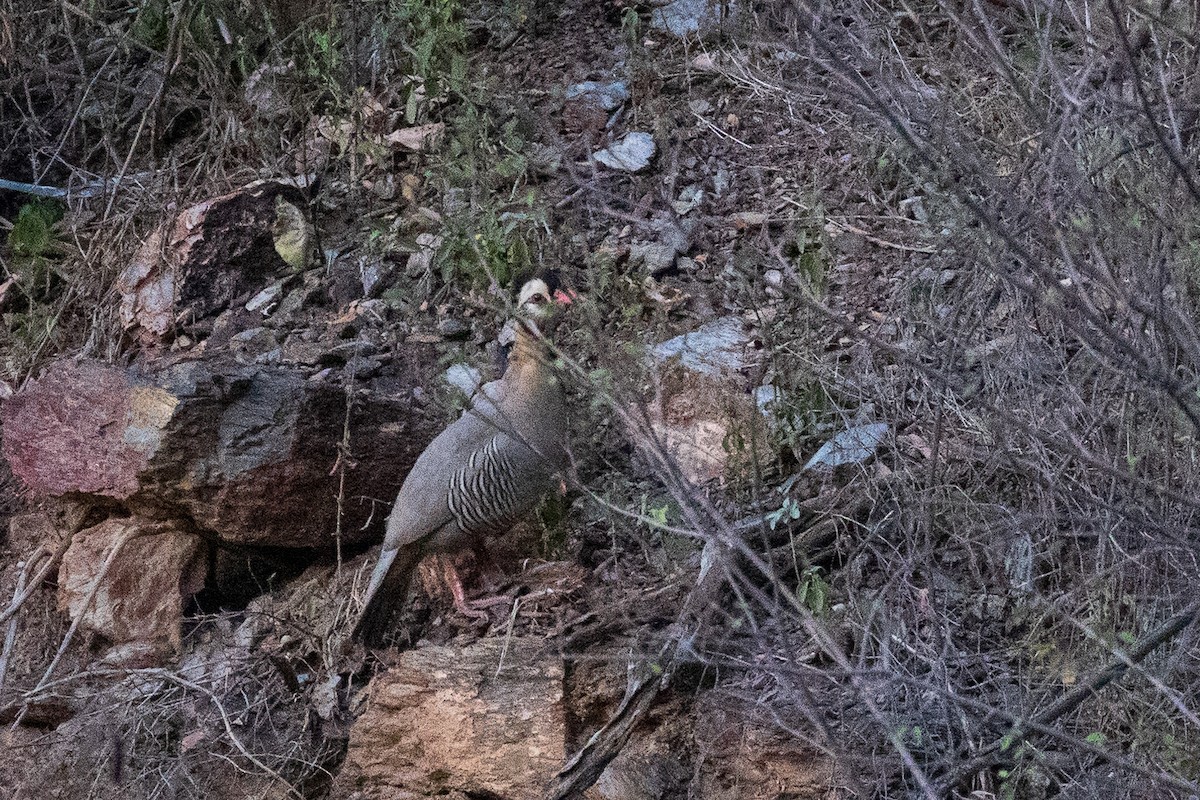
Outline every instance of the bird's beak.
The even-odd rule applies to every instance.
[[[578,297],[577,293],[569,289],[565,290],[561,289],[556,289],[553,295],[553,300],[557,303],[563,305],[569,305]]]

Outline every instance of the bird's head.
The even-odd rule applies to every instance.
[[[518,310],[524,321],[544,333],[549,334],[557,322],[561,318],[563,309],[570,304],[576,297],[575,293],[560,286],[557,277],[552,272],[543,276],[533,278],[522,285],[518,300]]]

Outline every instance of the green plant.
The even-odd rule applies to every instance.
[[[820,574],[821,568],[816,566],[808,566],[802,573],[801,579],[796,591],[798,600],[816,616],[820,618],[824,617],[828,609],[830,586]]]
[[[17,287],[32,301],[48,298],[52,293],[58,275],[52,258],[56,236],[54,227],[62,220],[64,213],[63,205],[55,201],[38,201],[21,206],[7,238],[7,244],[10,256],[8,267]]]
[[[429,98],[436,98],[446,91],[463,94],[467,86],[466,30],[460,5],[456,0],[400,0],[394,11],[403,26],[404,38],[403,49],[412,59],[413,73],[420,77],[422,85],[419,89]]]

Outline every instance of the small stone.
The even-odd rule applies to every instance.
[[[246,303],[245,308],[250,311],[261,311],[264,315],[268,314],[282,293],[286,283],[291,279],[285,278],[276,281],[255,295]]]
[[[782,295],[783,278],[784,278],[782,271],[777,269],[769,269],[763,273],[763,279],[766,286],[766,290],[767,294],[774,297],[778,297]]]
[[[609,146],[595,153],[594,157],[597,161],[611,169],[634,173],[646,168],[657,151],[656,145],[651,134],[644,132],[631,132]]]
[[[463,337],[469,334],[471,329],[469,325],[464,322],[460,319],[453,317],[449,317],[441,320],[438,325],[438,332],[444,337],[448,339]]]
[[[653,275],[667,270],[674,266],[676,253],[673,247],[668,244],[635,242],[630,245],[629,257],[630,265],[634,267],[642,266],[648,272]]]
[[[605,83],[593,81],[586,81],[569,86],[566,90],[565,97],[567,101],[584,98],[593,102],[605,111],[614,111],[630,99],[630,93],[625,83],[621,81],[616,81]]]
[[[768,218],[767,214],[760,212],[755,212],[748,211],[744,212],[739,212],[731,215],[730,220],[735,228],[739,230],[744,230],[748,228],[760,227],[767,222]]]
[[[711,111],[713,107],[711,103],[704,99],[696,99],[689,101],[688,106],[693,113],[702,115]]]
[[[676,254],[683,254],[691,248],[691,233],[695,228],[695,220],[671,220],[667,219],[655,225],[658,232],[658,241],[673,248]]]
[[[526,145],[526,156],[530,173],[546,177],[556,174],[561,166],[562,160],[562,154],[559,149],[549,145],[533,142]]]
[[[666,31],[680,38],[699,33],[703,29],[719,23],[723,5],[732,13],[736,4],[731,1],[727,4],[713,0],[675,0],[666,5],[652,10],[650,22],[652,28]]]
[[[731,184],[729,171],[725,168],[721,166],[712,176],[714,194],[718,197],[722,197],[729,188]]]
[[[677,214],[682,216],[688,213],[699,205],[704,199],[704,190],[700,184],[691,184],[682,190],[677,200],[671,203]]]
[[[773,385],[769,384],[764,384],[755,388],[754,393],[755,402],[761,413],[765,416],[769,418],[773,416],[776,407],[783,399],[783,392]]]
[[[741,319],[733,316],[727,316],[706,323],[694,331],[670,339],[650,349],[651,355],[657,362],[679,356],[684,367],[695,372],[715,376],[720,375],[723,371],[736,372],[743,370],[757,360],[751,339]]]
[[[353,357],[348,360],[343,368],[343,375],[361,381],[368,380],[378,375],[381,368],[381,364],[379,358],[365,357]]]
[[[473,395],[482,384],[482,374],[472,366],[462,363],[456,363],[447,368],[443,376],[446,383],[461,391],[465,395],[469,397]]]
[[[230,339],[229,346],[237,361],[241,363],[271,363],[278,362],[281,352],[274,332],[264,327],[258,327],[239,332]],[[273,358],[266,358],[273,353]]]

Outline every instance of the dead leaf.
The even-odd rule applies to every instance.
[[[931,459],[933,455],[932,448],[920,434],[910,433],[901,437],[903,441],[927,459]]]
[[[760,227],[767,222],[768,218],[767,214],[760,212],[745,211],[736,213],[730,216],[730,220],[736,230],[744,230],[754,227]]]
[[[180,746],[181,752],[186,752],[199,744],[207,737],[203,730],[197,729],[185,735],[181,741]]]
[[[435,148],[439,144],[445,129],[445,123],[438,122],[415,127],[396,130],[384,136],[384,140],[388,143],[415,152],[427,151]]]

